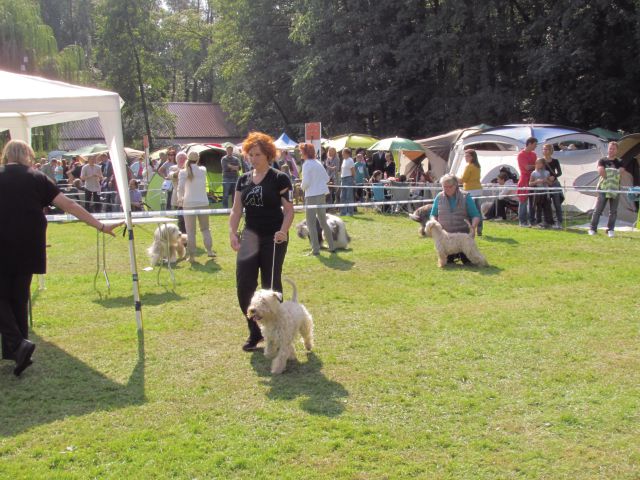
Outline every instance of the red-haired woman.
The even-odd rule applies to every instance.
[[[243,153],[248,157],[252,169],[238,179],[229,221],[231,248],[237,252],[236,272],[237,292],[240,307],[245,317],[252,297],[257,287],[258,273],[260,273],[261,288],[282,292],[281,274],[288,243],[288,232],[294,217],[291,181],[287,175],[269,166],[277,156],[273,138],[260,132],[251,132],[243,143]],[[260,328],[252,319],[248,319],[249,336],[243,347],[244,351],[254,351],[262,338]],[[239,228],[243,207],[245,214],[245,229],[240,233]]]

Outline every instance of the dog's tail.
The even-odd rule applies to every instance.
[[[288,278],[283,278],[283,280],[290,284],[293,290],[292,299],[293,302],[298,303],[297,290],[296,284],[290,279]]]

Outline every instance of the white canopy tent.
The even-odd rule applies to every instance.
[[[120,109],[123,102],[117,93],[90,88],[37,77],[0,71],[0,131],[9,130],[12,139],[20,139],[30,143],[31,137],[31,129],[35,127],[91,118],[99,117],[113,166],[126,223],[129,230],[129,244],[131,267],[134,284],[134,297],[138,329],[142,330],[142,323],[134,248],[131,212]]]

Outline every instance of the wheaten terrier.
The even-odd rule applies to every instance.
[[[181,234],[177,226],[173,224],[161,224],[156,229],[154,233],[154,241],[147,251],[152,265],[156,265],[163,261],[167,260],[171,263],[175,263],[186,256],[186,251],[185,247],[186,241],[186,235]]]
[[[438,254],[438,267],[444,267],[447,263],[448,256],[453,254],[462,253],[475,265],[484,267],[489,265],[486,259],[480,252],[474,240],[468,233],[450,233],[446,232],[438,221],[434,220],[429,220],[425,226],[425,235],[433,238],[435,248]]]
[[[247,314],[249,318],[257,322],[261,328],[265,343],[264,356],[271,359],[271,374],[280,374],[285,370],[287,359],[296,360],[295,345],[296,338],[301,334],[306,350],[310,351],[313,346],[313,319],[305,307],[297,301],[297,290],[294,282],[284,279],[293,286],[293,295],[291,301],[283,301],[281,293],[270,290],[257,290],[253,296]]]
[[[331,214],[326,214],[327,223],[332,233],[334,247],[337,249],[347,249],[351,239],[347,232],[345,224],[341,218]],[[303,239],[309,237],[309,233],[306,220],[304,220],[296,225],[296,229],[298,237]],[[317,219],[316,220],[316,225],[320,244],[322,245],[324,238],[324,233]]]

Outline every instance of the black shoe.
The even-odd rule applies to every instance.
[[[36,345],[28,340],[23,339],[15,353],[16,361],[16,366],[14,369],[14,375],[18,376],[28,367],[32,364],[31,357],[35,349]]]
[[[261,337],[257,339],[248,338],[242,348],[244,352],[249,352],[257,350],[257,346],[259,342],[263,340],[263,337]]]

